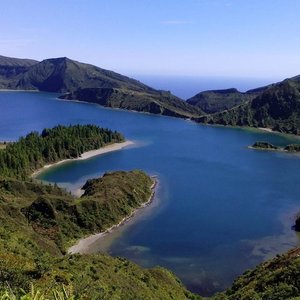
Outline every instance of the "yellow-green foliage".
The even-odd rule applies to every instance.
[[[252,299],[273,300],[297,299],[300,294],[300,248],[296,248],[282,255],[279,255],[275,258],[259,265],[255,269],[247,271],[241,276],[235,280],[231,288],[230,288],[224,293],[214,297],[213,300],[248,300]]]
[[[1,291],[0,292],[0,300],[71,300],[80,299],[74,296],[72,287],[70,286],[67,287],[63,285],[61,287],[54,289],[50,290],[44,289],[45,290],[35,289],[33,285],[31,285],[31,288],[29,292],[26,292],[22,289],[21,289],[15,293],[11,290],[9,286],[5,289]]]
[[[151,193],[152,180],[140,170],[129,172],[116,172],[108,174],[100,179],[89,181],[86,185],[86,192],[82,199],[77,199],[55,186],[42,185],[36,182],[11,179],[0,180],[0,289],[6,289],[8,283],[12,293],[21,299],[20,287],[28,293],[33,282],[36,291],[40,291],[39,298],[31,299],[59,299],[56,291],[62,284],[67,287],[72,287],[74,299],[192,299],[196,297],[187,291],[178,280],[169,271],[159,268],[146,270],[125,259],[111,257],[107,255],[64,255],[66,246],[76,239],[108,227],[119,221],[142,203],[148,200]],[[30,293],[25,295],[30,297]]]

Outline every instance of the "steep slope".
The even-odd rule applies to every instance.
[[[200,109],[189,104],[168,92],[156,90],[136,80],[105,69],[72,60],[65,57],[59,58],[47,59],[40,62],[24,61],[25,66],[21,69],[12,73],[12,76],[7,72],[2,75],[2,88],[28,90],[35,90],[60,93],[68,93],[60,97],[64,99],[75,100],[97,103],[105,106],[166,115],[171,116],[187,118],[196,117],[204,113]],[[23,60],[14,59],[18,62]]]
[[[75,299],[197,299],[194,295],[187,291],[177,278],[167,270],[160,268],[144,269],[125,259],[111,257],[107,255],[66,255],[66,249],[78,239],[91,234],[100,232],[118,223],[151,198],[153,181],[147,174],[138,170],[107,173],[101,178],[90,180],[83,187],[86,193],[80,198],[76,198],[56,186],[46,185],[33,181],[26,171],[22,177],[13,170],[31,169],[29,165],[40,167],[43,160],[54,161],[68,157],[75,157],[85,151],[103,146],[102,142],[114,142],[109,138],[117,135],[122,138],[118,133],[90,125],[78,125],[67,127],[61,126],[43,130],[42,134],[32,133],[4,149],[1,148],[0,167],[0,292],[9,285],[10,291],[18,292],[21,287],[27,291],[32,283],[48,296],[53,288],[63,285],[73,290]]]
[[[67,193],[57,187],[26,181],[21,181],[13,179],[0,179],[0,291],[8,285],[15,293],[21,288],[28,290],[32,283],[46,294],[51,294],[51,289],[63,285],[71,288],[77,299],[193,299],[197,298],[187,291],[174,275],[162,268],[144,269],[133,263],[123,258],[114,258],[107,255],[64,255],[65,246],[71,241],[100,230],[119,220],[127,212],[120,207],[121,200],[127,210],[139,204],[134,201],[146,201],[150,193],[151,179],[146,175],[138,171],[133,172],[113,173],[89,184],[89,188],[98,189],[97,184],[104,187],[106,194],[86,196],[79,200],[75,199]],[[120,196],[116,201],[113,197],[112,192]],[[93,224],[96,219],[98,224]]]
[[[189,104],[168,92],[162,91],[136,91],[128,89],[116,88],[88,88],[84,89],[79,89],[74,92],[63,95],[60,97],[61,99],[76,100],[100,104],[107,107],[127,109],[142,112],[147,112],[151,113],[184,118],[189,118],[196,117],[203,114],[201,110]]]
[[[29,59],[21,59],[2,56],[0,54],[0,89],[5,89],[16,88],[16,85],[19,79],[22,75],[23,74],[28,71],[30,67],[38,63],[37,61]]]
[[[263,299],[267,300],[274,299],[274,300],[299,299],[300,291],[300,248],[296,248],[282,255],[277,255],[277,257],[259,265],[255,269],[247,271],[241,276],[235,280],[231,288],[229,288],[226,292],[212,298],[215,300],[233,300]]]
[[[298,76],[267,87],[256,97],[254,99],[222,112],[196,118],[195,121],[203,123],[239,126],[264,127],[273,129],[273,130],[285,133],[300,134],[300,77]]]
[[[107,87],[125,87],[134,90],[143,91],[152,90],[151,88],[135,80],[111,71],[105,70],[95,66],[78,62],[64,57],[59,58],[46,59],[30,68],[19,81],[16,87],[22,89],[36,89],[42,91],[62,93],[60,92],[70,92],[75,90],[78,88]]]
[[[200,108],[204,112],[209,114],[218,112],[226,110],[245,102],[251,100],[257,96],[259,92],[253,91],[249,91],[245,93],[240,92],[234,88],[219,90],[213,90],[205,91],[201,92],[186,101],[190,104]]]

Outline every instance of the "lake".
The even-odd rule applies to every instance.
[[[130,140],[134,141],[135,145],[126,149],[85,160],[70,162],[49,169],[40,175],[40,179],[58,184],[72,191],[78,189],[89,178],[100,176],[106,171],[140,169],[144,170],[151,175],[158,175],[159,183],[153,205],[139,212],[135,219],[103,240],[99,241],[98,250],[107,252],[115,256],[124,256],[147,268],[158,265],[171,269],[191,290],[204,295],[210,295],[229,286],[237,275],[265,260],[292,247],[300,244],[299,236],[291,229],[296,215],[300,210],[300,158],[296,155],[278,152],[257,151],[246,148],[258,140],[264,140],[279,145],[285,145],[294,141],[298,138],[249,129],[217,127],[201,125],[188,121],[167,117],[103,108],[97,105],[57,100],[56,94],[28,92],[0,92],[1,109],[0,114],[0,140],[15,140],[31,131],[62,124],[86,124],[90,123],[120,131]]]

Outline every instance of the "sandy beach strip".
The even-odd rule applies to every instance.
[[[87,151],[89,152],[84,152],[80,157],[76,158],[62,160],[58,162],[51,164],[46,165],[39,169],[34,172],[30,177],[34,178],[38,175],[45,170],[50,168],[51,167],[56,166],[62,164],[66,162],[80,160],[84,160],[103,154],[115,151],[120,150],[130,145],[134,144],[135,143],[129,140],[121,143],[116,143],[105,146],[95,150]]]
[[[34,89],[30,90],[14,89],[0,89],[0,92],[41,92],[38,90]]]
[[[147,202],[144,203],[139,207],[135,209],[127,216],[122,219],[119,223],[112,226],[103,232],[98,233],[79,240],[76,244],[72,246],[67,250],[68,254],[84,254],[88,252],[89,248],[94,242],[108,234],[113,232],[114,230],[123,225],[132,218],[133,218],[136,213],[141,209],[142,209],[151,204],[155,194],[155,190],[157,183],[157,178],[153,176],[152,179],[153,179],[153,183],[151,187],[151,194]]]
[[[258,129],[264,131],[274,133],[274,131],[270,128],[258,127]]]

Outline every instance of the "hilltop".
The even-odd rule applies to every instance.
[[[126,88],[139,91],[151,91],[152,89],[138,81],[111,71],[100,68],[92,65],[79,62],[70,59],[66,57],[56,58],[46,59],[32,66],[22,77],[17,84],[15,88],[26,89],[36,89],[42,91],[61,93],[74,91],[79,88],[90,88],[97,87],[102,88],[111,87]]]
[[[251,90],[244,93],[239,91],[233,87],[228,89],[218,90],[210,90],[201,92],[192,97],[187,100],[186,102],[199,108],[206,113],[210,114],[222,111],[227,110],[242,103],[249,101],[255,98],[261,91],[255,90]]]
[[[10,73],[6,72],[8,66],[0,64],[0,74],[4,73],[0,80],[0,88],[7,89],[34,90],[59,93],[64,93],[60,98],[71,100],[76,100],[96,103],[102,105],[112,107],[172,116],[187,118],[196,117],[203,113],[200,109],[189,104],[169,92],[156,90],[136,80],[117,73],[94,66],[94,65],[82,63],[65,57],[46,59],[40,62],[10,58],[2,57],[3,63],[7,61],[23,63],[22,69],[14,69],[15,71]]]
[[[13,58],[2,56],[0,54],[0,89],[15,89],[18,81],[21,78],[24,73],[28,71],[30,67],[38,63],[39,62],[34,60],[28,59],[23,59]]]
[[[256,96],[251,99],[246,100],[241,97],[239,98],[240,104],[237,105],[223,111],[199,117],[194,119],[197,122],[211,124],[216,124],[236,126],[262,127],[285,133],[300,134],[300,75],[289,79],[286,79],[281,82],[257,89],[251,92],[255,91]]]

